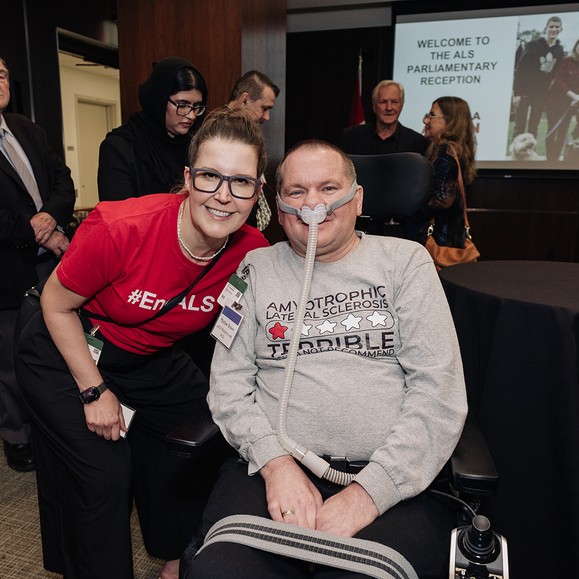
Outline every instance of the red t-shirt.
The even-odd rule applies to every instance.
[[[99,203],[79,227],[58,268],[58,278],[65,287],[82,296],[89,298],[85,305],[86,310],[111,318],[117,323],[94,320],[105,338],[125,350],[139,354],[148,354],[172,345],[176,341],[207,326],[221,309],[216,300],[226,283],[248,251],[269,245],[263,235],[255,228],[244,225],[231,237],[228,246],[218,262],[177,306],[157,319],[140,327],[126,327],[116,324],[132,324],[150,318],[167,301],[177,295],[195,280],[203,268],[187,259],[181,251],[177,237],[178,209],[185,196],[181,194],[157,194],[121,201]]]

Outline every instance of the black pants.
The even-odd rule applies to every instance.
[[[546,140],[546,145],[547,159],[551,161],[558,161],[563,148],[566,143],[568,130],[572,119],[578,109],[566,105],[557,107],[553,106],[547,108],[547,113],[549,128],[548,136]]]
[[[17,383],[14,360],[14,343],[16,327],[19,312],[18,308],[0,309],[0,438],[11,444],[31,444],[31,418]],[[37,259],[36,270],[38,279],[43,280],[49,275],[56,265],[56,260],[52,253],[45,253]]]
[[[537,94],[529,95],[523,95],[515,114],[515,124],[513,133],[513,137],[523,133],[530,133],[537,137],[538,127],[545,107],[546,95],[546,91]]]
[[[108,441],[88,430],[77,387],[64,361],[50,338],[39,310],[21,324],[21,332],[17,345],[17,372],[27,403],[32,411],[44,561],[46,568],[76,579],[107,577],[121,579],[133,577],[129,518],[134,495],[146,548],[151,555],[163,559],[177,559],[198,525],[213,480],[210,467],[199,468],[196,463],[170,455],[166,451],[164,436],[205,405],[207,383],[189,356],[177,349],[150,356],[136,356],[106,343],[98,366],[109,387],[121,401],[134,408],[136,413],[127,438],[116,442]]]
[[[448,559],[451,532],[455,519],[454,511],[426,493],[397,504],[357,534],[357,538],[378,542],[394,549],[403,555],[413,566],[421,579],[448,577]],[[180,569],[181,579],[254,579],[258,577],[335,579],[365,577],[351,572],[319,566],[313,571],[308,563],[240,545],[231,543],[216,543],[206,547],[195,559],[194,554],[201,543],[200,539],[191,544],[182,556]],[[229,515],[246,514],[270,518],[267,508],[264,482],[261,475],[247,476],[247,464],[230,459],[223,466],[203,517],[201,532],[203,538],[214,523]],[[307,475],[320,491],[324,500],[340,491],[341,487],[318,479],[312,475]]]
[[[27,444],[31,442],[30,416],[17,385],[14,363],[14,336],[18,312],[17,308],[0,310],[0,437],[11,444]]]

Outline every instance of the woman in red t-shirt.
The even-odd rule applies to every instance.
[[[189,151],[189,166],[184,168],[185,193],[152,195],[124,200],[100,203],[79,228],[67,252],[42,291],[41,309],[23,322],[18,344],[17,365],[25,398],[32,409],[45,568],[72,577],[133,577],[129,518],[134,497],[146,547],[152,556],[167,560],[162,577],[176,577],[179,556],[196,529],[215,471],[166,453],[165,435],[206,406],[207,380],[189,355],[174,345],[179,340],[208,326],[218,314],[218,296],[248,250],[268,245],[261,232],[245,224],[260,191],[266,162],[264,140],[259,126],[242,112],[224,108],[213,112],[195,135]],[[130,430],[121,403],[135,410]],[[178,296],[172,309],[162,307]]]

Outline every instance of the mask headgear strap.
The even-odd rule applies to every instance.
[[[281,211],[285,213],[297,215],[302,221],[308,224],[315,222],[320,223],[324,221],[334,210],[351,201],[355,195],[358,185],[355,179],[350,189],[346,195],[335,201],[326,205],[320,203],[312,209],[303,205],[301,209],[287,205],[283,202],[279,193],[277,195],[278,206]]]

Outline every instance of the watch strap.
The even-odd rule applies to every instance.
[[[97,391],[98,389],[99,394],[101,394],[108,389],[108,387],[104,381],[96,387]]]
[[[88,404],[95,401],[99,399],[101,394],[109,388],[103,380],[98,386],[90,387],[79,392],[79,397],[84,404]],[[95,390],[97,394],[95,396]]]

